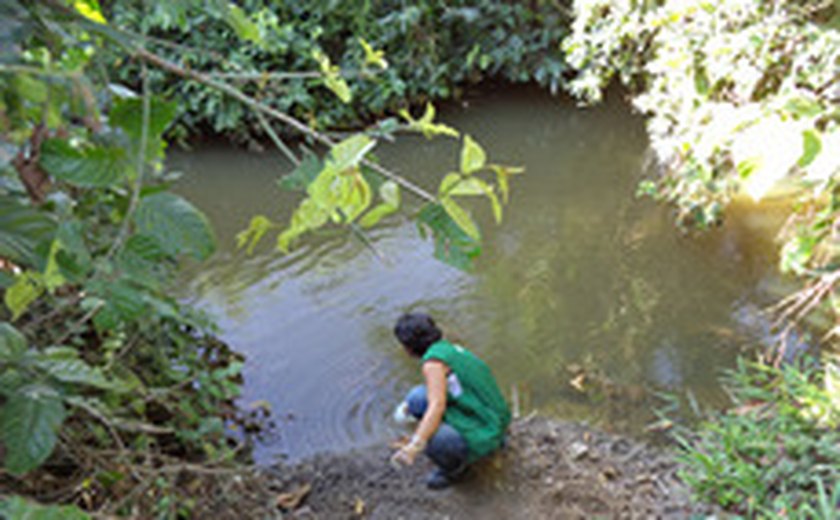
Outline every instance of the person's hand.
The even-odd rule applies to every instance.
[[[415,435],[411,439],[410,441],[398,449],[392,456],[390,460],[392,465],[398,467],[408,465],[412,465],[416,457],[425,447],[426,443]]]

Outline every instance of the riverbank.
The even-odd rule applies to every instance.
[[[257,477],[265,494],[254,494],[251,487],[242,505],[230,500],[229,518],[234,518],[248,507],[261,519],[268,513],[284,519],[428,519],[433,518],[464,519],[637,518],[680,518],[713,513],[712,508],[692,501],[688,489],[677,476],[678,464],[668,452],[639,441],[598,431],[580,424],[533,416],[515,422],[511,427],[508,446],[500,453],[477,464],[460,483],[444,491],[430,491],[424,487],[424,476],[432,467],[426,459],[419,460],[413,467],[397,470],[389,465],[390,446],[376,446],[343,453],[319,455],[299,464],[262,469]]]

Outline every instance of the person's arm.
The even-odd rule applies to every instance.
[[[423,450],[430,439],[436,432],[442,421],[446,407],[446,396],[447,384],[446,380],[448,368],[442,361],[431,360],[424,363],[422,369],[425,381],[427,396],[427,407],[423,416],[409,443],[402,447],[392,458],[397,462],[412,464],[417,454]]]

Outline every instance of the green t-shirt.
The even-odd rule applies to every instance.
[[[423,361],[438,360],[447,365],[450,370],[447,380],[447,403],[444,421],[456,429],[465,439],[469,448],[469,457],[470,463],[500,447],[503,441],[505,431],[510,422],[511,415],[507,404],[488,366],[472,353],[460,346],[442,340],[431,345],[423,357]]]

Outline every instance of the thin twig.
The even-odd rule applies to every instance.
[[[295,155],[279,137],[273,129],[260,111],[253,111],[259,122],[271,139],[277,148],[296,166],[300,165],[300,160]]]
[[[132,49],[137,57],[159,68],[180,76],[191,79],[227,94],[253,109],[279,120],[291,128],[328,146],[335,146],[335,142],[321,133],[309,127],[295,118],[263,103],[225,83],[214,79],[196,71],[185,69],[141,47]],[[431,202],[435,202],[436,198],[428,192],[405,178],[379,165],[368,160],[362,160],[364,164],[385,177],[399,184],[419,197]]]

